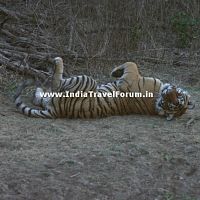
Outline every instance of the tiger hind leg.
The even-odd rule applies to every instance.
[[[57,58],[54,58],[55,67],[52,81],[52,91],[58,91],[60,86],[60,84],[63,78],[63,67],[64,69],[63,63],[63,59],[59,57],[55,57]]]

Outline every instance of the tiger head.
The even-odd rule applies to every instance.
[[[182,115],[186,112],[187,109],[193,109],[195,105],[190,101],[190,96],[187,91],[184,90],[173,85],[167,83],[166,85],[165,83],[161,89],[161,92],[156,102],[156,109],[159,115],[163,115],[167,117],[167,120],[171,120],[175,117],[178,117]]]

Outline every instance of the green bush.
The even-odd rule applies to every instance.
[[[171,18],[172,29],[176,34],[178,38],[178,46],[181,47],[189,47],[192,41],[198,37],[199,37],[200,31],[200,19],[196,18],[194,18],[184,12],[179,12]]]
[[[141,38],[142,32],[141,26],[138,24],[134,25],[131,29],[131,36],[130,45],[132,50],[133,48],[133,50],[137,48],[138,46],[138,44]]]

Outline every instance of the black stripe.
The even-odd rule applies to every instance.
[[[116,114],[120,114],[120,110],[119,110],[119,107],[117,102],[119,102],[117,101],[117,97],[114,97],[112,98],[113,101],[112,101],[116,109],[117,112]],[[118,98],[119,98],[119,97]],[[115,113],[114,113],[115,114]]]
[[[112,86],[117,92],[119,89],[116,84],[116,81],[115,81],[111,83]]]
[[[97,85],[96,81],[92,79],[92,85],[91,90],[96,90],[97,86]]]
[[[142,108],[144,107],[142,106],[140,101],[134,96],[134,99],[137,103],[138,104],[140,113],[142,114],[144,113],[145,115],[146,111]],[[128,91],[129,92],[130,92],[129,88]],[[142,113],[141,112],[142,110]]]
[[[155,91],[156,83],[156,79],[154,77],[154,93]]]
[[[69,98],[68,96],[65,101],[64,110],[65,108],[65,116],[68,116],[69,111],[68,113],[69,109],[69,104],[71,100],[70,96]]]
[[[85,77],[87,76],[83,75],[82,78],[81,80],[80,78],[80,83],[78,89],[77,87],[76,91],[83,91],[83,89],[82,89],[84,85],[85,88],[84,83],[85,85],[85,81],[87,81]],[[87,88],[87,85],[86,86]]]
[[[138,83],[139,92],[141,92],[140,81],[140,80],[139,78]]]
[[[75,111],[76,103],[79,99],[80,101],[80,98],[75,98],[72,106],[71,105],[72,109],[71,115],[74,119],[75,115]]]
[[[74,93],[75,93],[80,90],[82,85],[83,85],[82,78],[81,80],[78,76],[77,78],[79,79],[78,83],[73,87],[77,87],[76,88],[74,91]]]
[[[119,107],[117,107],[121,110],[119,110],[119,114],[121,114],[123,111],[123,107],[122,100],[124,100],[120,97],[118,97]]]
[[[24,112],[24,111],[27,107],[28,109],[28,106],[24,106],[22,109],[23,114]]]
[[[159,86],[159,90],[160,90],[162,83],[160,82]]]
[[[109,87],[111,86],[105,85],[105,87],[111,94],[113,91],[114,90]]]
[[[43,116],[39,115],[38,110],[35,110],[35,112],[33,116],[36,116],[41,117]]]
[[[85,98],[81,101],[80,106],[80,112],[83,112],[84,108],[83,110],[83,103],[86,99],[87,101],[87,98]]]
[[[30,108],[28,112],[28,116],[30,117],[31,116],[31,112],[33,109],[34,108]]]
[[[71,97],[65,97],[64,108],[65,114],[67,110],[68,109],[68,105],[70,98]]]
[[[72,103],[74,98],[70,98],[69,100],[68,111],[68,117],[72,118],[70,117],[72,116],[71,113]]]
[[[97,106],[96,111],[97,111],[97,115],[99,118],[101,114],[99,108]]]
[[[85,92],[87,88],[88,91],[92,85],[92,83],[90,83],[90,78],[88,77],[86,77],[86,82],[84,88],[83,87],[82,91]]]
[[[18,103],[16,105],[17,108],[21,106],[23,102],[22,101]]]
[[[43,102],[44,98],[45,97],[41,98],[41,102],[40,103],[42,108],[43,106]]]
[[[83,76],[81,88],[80,86],[79,90],[84,92],[90,85],[88,85],[88,77],[87,76]]]
[[[107,110],[110,109],[114,115],[115,112],[114,107],[113,109],[112,104],[109,100],[110,97],[104,97],[105,102],[107,105],[108,109],[105,110],[109,111]]]
[[[42,110],[41,112],[40,110],[40,114],[44,116],[45,118],[49,118],[50,117],[42,112],[46,112]]]
[[[68,90],[71,92],[75,92],[75,87],[77,87],[77,85],[79,82],[79,77],[73,77],[73,84],[69,85],[68,86]]]
[[[126,98],[126,100],[128,105],[129,112],[128,113],[130,113],[134,111],[135,114],[135,108],[137,111],[141,111],[138,109],[138,106],[136,105],[136,102],[134,101],[133,100],[131,96],[130,98]],[[132,108],[134,108],[132,109]],[[134,105],[133,105],[134,104]],[[134,110],[133,109],[134,109]]]
[[[125,97],[120,97],[122,108],[123,106],[122,113],[123,115],[125,111],[126,113],[126,108],[124,103],[126,102],[124,102],[125,100],[124,101]]]
[[[75,83],[73,82],[77,80],[76,77],[72,77],[71,79],[70,77],[70,80],[68,84],[68,85],[65,86],[65,90],[70,91],[70,89],[71,89],[75,86],[76,82]],[[73,92],[73,91],[72,90],[72,92]]]
[[[38,110],[38,112],[39,112],[41,117],[46,118],[47,117],[43,112],[42,110]]]
[[[134,101],[135,105],[136,105],[137,109],[138,110],[140,114],[145,114],[146,113],[141,104],[140,101],[139,101],[135,98],[133,98],[137,101]]]
[[[115,110],[112,106],[112,103],[114,103],[118,113],[120,113],[119,108],[118,110],[118,105],[116,99],[116,97],[112,97],[112,100],[114,101],[110,102],[109,103],[109,104],[111,108],[112,111],[114,111],[113,114],[115,114]],[[104,86],[104,88],[105,86],[108,91],[107,92],[113,93],[114,90],[111,88],[109,87],[112,87],[112,83],[111,86],[107,85]],[[109,96],[108,98],[110,98]]]
[[[141,97],[141,99],[146,108],[147,114],[149,114],[152,113],[149,111],[149,109],[148,109],[148,105],[146,105],[145,101],[144,101],[143,96]],[[140,84],[139,83],[140,83],[140,78],[138,82],[139,92],[141,92]],[[155,82],[154,82],[154,91],[155,91]],[[155,80],[155,79],[154,79]],[[143,94],[142,94],[143,95]]]
[[[145,85],[145,77],[143,77],[143,88]]]
[[[150,111],[148,106],[144,100],[142,96],[142,100],[144,104],[146,107],[148,114],[151,114],[151,111]]]
[[[100,88],[102,89],[99,89],[99,92],[102,93],[107,93],[107,91],[104,87],[104,89]]]
[[[54,101],[54,99],[57,97],[53,97],[51,100],[53,106],[56,116],[58,116],[58,111],[57,113],[56,107]]]
[[[61,92],[65,90],[65,85],[67,81],[67,80],[66,78],[61,86],[59,91]]]
[[[64,97],[60,97],[58,101],[59,113],[62,117],[63,116],[62,107],[61,108],[62,102],[62,101]]]
[[[137,109],[137,111],[140,111],[138,112],[142,114],[141,111],[140,105],[138,100],[134,97],[130,97],[132,98],[129,98],[129,103],[131,106],[131,111],[133,106],[132,105],[133,102],[136,107]],[[129,88],[128,91],[129,92],[130,92]],[[134,112],[135,112],[135,111],[134,110]],[[144,113],[145,113],[145,112],[144,111]]]
[[[71,84],[74,78],[73,77],[69,79],[69,83],[65,86],[67,87]],[[67,80],[68,80],[68,79],[67,78]]]
[[[123,101],[125,109],[124,112],[125,110],[125,114],[129,114],[131,109],[130,110],[129,98],[131,97],[125,97],[127,98],[123,98]]]
[[[105,109],[101,101],[100,102],[100,97],[97,97],[97,105],[100,107],[102,116],[103,116],[104,110]]]
[[[92,107],[92,101],[95,101],[93,100],[95,99],[90,99],[89,101],[89,105],[90,117],[93,118],[94,116],[93,115],[94,107]],[[94,103],[95,102],[93,102],[93,103]]]
[[[141,99],[146,108],[146,109],[149,115],[151,113],[149,109],[147,104],[146,103],[143,98],[143,94],[142,93],[142,98]],[[140,82],[140,79],[139,78],[138,84],[138,86],[141,93],[140,83],[139,85]],[[154,90],[155,92],[155,88],[156,80],[154,77]]]
[[[51,111],[51,109],[46,110],[48,111],[52,118],[55,116]]]

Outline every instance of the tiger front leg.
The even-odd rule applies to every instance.
[[[33,102],[34,105],[37,106],[44,108],[45,108],[47,104],[49,101],[50,97],[46,97],[44,96],[45,94],[42,88],[38,87],[34,93]]]
[[[172,120],[174,118],[174,114],[168,113],[167,113],[162,109],[164,108],[158,107],[157,106],[157,111],[158,115],[163,116],[165,116],[168,121]]]

